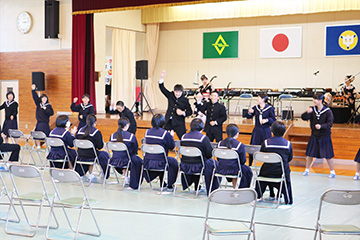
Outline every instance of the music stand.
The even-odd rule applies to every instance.
[[[150,112],[151,112],[152,115],[154,115],[152,111],[151,107],[146,97],[143,92],[143,80],[141,77],[140,82],[141,80],[140,92],[137,97],[133,105],[132,104],[131,110],[131,112],[134,107],[135,107],[137,101],[138,103],[140,98],[140,112],[136,112],[139,114],[142,116],[143,116],[143,100],[144,98],[146,102],[146,106],[144,107],[148,107]]]

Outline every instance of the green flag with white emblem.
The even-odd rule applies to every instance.
[[[230,31],[226,32],[217,32],[203,33],[203,59],[210,58],[238,58],[238,31]]]

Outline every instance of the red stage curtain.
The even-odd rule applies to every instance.
[[[91,98],[90,103],[91,101],[96,111],[95,86],[95,73],[94,50],[94,41],[93,18],[93,14],[88,14],[84,15],[73,15],[72,44],[72,98],[77,97],[79,98],[79,102],[81,102],[81,98],[84,93],[88,93]]]

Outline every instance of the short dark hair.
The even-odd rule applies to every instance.
[[[174,91],[179,91],[183,92],[183,86],[180,84],[176,84],[174,87]]]
[[[69,121],[69,117],[66,115],[61,115],[57,117],[56,120],[56,127],[64,128],[66,127],[66,123]]]
[[[86,93],[82,96],[82,100],[85,96],[86,97],[90,100],[90,95]]]
[[[39,99],[40,102],[42,102],[42,98],[46,97],[47,99],[47,103],[49,100],[48,96],[44,93],[42,94],[41,95]]]
[[[6,97],[8,100],[8,95],[12,94],[13,95],[13,99],[15,99],[15,95],[13,91],[9,91],[8,93],[7,91]]]
[[[196,118],[192,120],[190,124],[190,128],[191,130],[189,131],[199,131],[203,130],[204,126],[204,124],[202,120],[198,118]]]
[[[200,79],[202,80],[207,79],[208,81],[208,77],[204,74],[203,74]]]
[[[319,100],[323,101],[324,99],[324,95],[320,93],[317,93],[313,95],[313,99]]]
[[[267,103],[269,98],[268,99],[268,95],[266,94],[259,94],[258,96],[263,99],[264,99],[264,102]]]
[[[211,94],[216,93],[219,97],[219,92],[216,90],[215,90],[211,92]]]
[[[284,123],[280,121],[276,121],[274,122],[273,122],[271,126],[271,130],[274,135],[274,136],[278,137],[282,137],[284,134],[286,130],[286,127]]]
[[[116,107],[117,106],[123,107],[125,105],[123,101],[117,101],[116,103]]]
[[[157,114],[156,114],[152,117],[151,124],[153,128],[162,128],[165,124],[165,119],[163,115],[159,113]]]

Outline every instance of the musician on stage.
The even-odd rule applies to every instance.
[[[212,86],[211,81],[209,81],[207,76],[204,73],[201,77],[202,84],[197,90],[195,93],[195,97],[197,93],[201,93],[203,95],[204,99],[204,101],[209,102],[210,95],[212,91]]]
[[[309,170],[312,164],[313,158],[325,158],[330,168],[330,173],[329,178],[335,178],[334,162],[332,158],[334,157],[334,153],[333,148],[331,137],[331,127],[332,127],[334,118],[331,109],[328,107],[323,105],[324,95],[319,93],[318,93],[313,96],[314,107],[309,107],[307,111],[302,114],[301,117],[304,121],[310,120],[311,134],[307,147],[306,152],[306,168],[303,174],[305,176],[309,175]]]
[[[206,137],[207,135],[210,140],[211,143],[215,138],[216,142],[220,142],[223,138],[223,123],[227,120],[227,116],[225,107],[221,104],[219,102],[219,94],[217,91],[213,91],[210,96],[211,101],[207,103],[206,108],[206,121],[204,130],[206,133]]]
[[[355,88],[351,83],[354,81],[355,77],[351,75],[347,75],[345,78],[345,84],[341,89],[341,95],[345,97],[346,101],[346,103],[352,111],[355,111],[355,101],[357,93],[356,94]]]
[[[159,86],[161,91],[165,96],[168,100],[168,107],[166,112],[165,119],[166,123],[165,124],[164,129],[169,130],[174,130],[176,133],[179,139],[186,133],[185,121],[185,117],[192,116],[192,110],[188,100],[183,94],[183,86],[179,84],[176,84],[173,91],[171,92],[166,89],[164,85],[164,78],[166,74],[166,71],[162,71],[160,80],[159,81]]]

